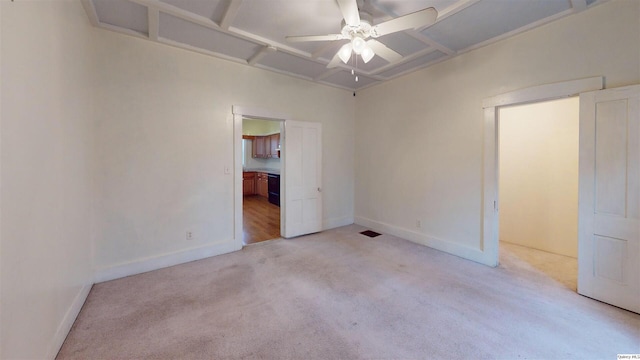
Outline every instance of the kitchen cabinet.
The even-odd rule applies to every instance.
[[[268,197],[268,174],[266,173],[257,173],[257,179],[256,190],[257,194],[264,197]]]
[[[280,133],[264,136],[255,136],[253,141],[252,158],[279,158],[280,156],[279,147],[280,149]]]
[[[280,139],[280,135],[281,134],[277,133],[269,136],[269,150],[268,157],[275,158],[279,158]]]
[[[253,142],[252,157],[257,158],[266,158],[267,156],[267,150],[269,149],[270,145],[271,144],[266,144],[269,142],[268,141],[267,137],[263,136],[256,136]]]
[[[244,196],[249,195],[254,195],[256,192],[256,173],[254,172],[243,172],[243,194]]]

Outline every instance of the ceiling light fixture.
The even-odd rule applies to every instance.
[[[375,55],[373,50],[361,37],[354,37],[351,42],[343,45],[338,52],[338,56],[343,63],[347,64],[351,57],[352,52],[354,52],[362,57],[363,61],[367,64]]]
[[[351,44],[354,52],[359,55],[365,49],[366,45],[366,43],[362,37],[358,36],[354,36],[351,41]]]
[[[346,65],[351,57],[351,51],[362,56],[364,63],[369,62],[376,54],[389,63],[394,64],[404,57],[376,39],[385,35],[412,29],[424,28],[435,23],[438,13],[434,8],[427,8],[373,25],[373,15],[365,11],[359,11],[357,4],[363,0],[334,0],[339,7],[343,17],[340,33],[321,35],[287,36],[286,40],[290,42],[325,41],[332,41],[349,40],[348,44],[343,45],[327,65],[328,68],[335,68],[342,60]]]
[[[361,56],[364,62],[364,63],[368,63],[375,55],[374,51],[367,45],[362,51]]]
[[[341,47],[338,53],[339,58],[346,64],[349,60],[351,56],[352,51],[352,47],[351,43],[347,43]]]

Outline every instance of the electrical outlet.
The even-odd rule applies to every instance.
[[[422,225],[421,224],[421,220],[417,219],[416,222],[416,228],[421,229]]]
[[[187,231],[186,234],[186,240],[192,240],[193,238],[193,232],[191,231]]]

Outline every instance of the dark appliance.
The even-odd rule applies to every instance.
[[[268,198],[269,202],[275,205],[280,206],[280,175],[274,174],[268,174]]]

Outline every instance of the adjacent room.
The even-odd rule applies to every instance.
[[[499,166],[500,242],[501,251],[517,257],[565,285],[572,290],[577,290],[578,222],[578,152],[579,124],[579,98],[563,99],[501,108],[499,114]]]
[[[281,164],[280,121],[275,121],[252,119],[244,119],[242,124],[243,180],[243,243],[246,245],[263,241],[275,239],[280,237],[281,218],[280,213],[280,184]]]
[[[640,353],[640,114],[640,0],[414,0],[74,0],[0,1],[0,359],[187,358],[391,358],[607,358]],[[569,104],[571,116],[544,107]],[[538,262],[541,252],[560,260]]]

